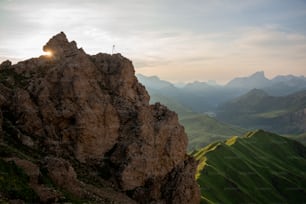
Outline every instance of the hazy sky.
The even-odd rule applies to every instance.
[[[214,79],[220,82],[224,82],[236,76],[246,76],[263,69],[268,77],[272,77],[278,74],[306,75],[306,0],[143,0],[20,0],[0,0],[0,62],[5,59],[18,60],[41,55],[43,46],[49,38],[61,31],[65,32],[69,40],[75,40],[87,53],[94,54],[100,52],[110,52],[114,43],[116,50],[133,61],[137,73],[148,75],[157,75],[161,78],[172,81],[191,81],[196,80],[203,81]]]

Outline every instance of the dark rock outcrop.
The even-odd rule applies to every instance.
[[[0,124],[3,130],[3,145],[20,145],[27,151],[33,151],[39,155],[34,159],[34,163],[44,170],[55,186],[83,199],[87,199],[98,202],[119,202],[160,203],[198,203],[200,198],[199,189],[194,177],[197,164],[193,159],[186,155],[187,139],[184,129],[178,122],[177,115],[161,104],[149,105],[149,96],[146,90],[136,79],[132,62],[119,54],[110,55],[101,53],[91,56],[86,54],[82,49],[78,49],[75,41],[69,43],[64,33],[58,33],[42,48],[52,53],[52,56],[43,56],[27,60],[14,65],[8,62],[1,63],[0,94]],[[92,186],[91,183],[113,189],[111,193],[107,193],[99,188]]]

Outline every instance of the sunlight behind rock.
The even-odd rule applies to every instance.
[[[53,55],[54,54],[50,51],[44,51],[44,55],[48,57],[52,57]]]

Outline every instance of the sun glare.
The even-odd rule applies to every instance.
[[[44,55],[48,57],[51,57],[53,55],[51,51],[44,51]]]

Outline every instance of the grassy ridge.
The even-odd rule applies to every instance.
[[[291,139],[295,140],[305,145],[306,147],[306,133],[302,133],[304,134],[296,135],[289,135],[285,137],[287,137]]]
[[[248,134],[241,138],[236,137],[224,142],[217,142],[198,151],[193,153],[196,159],[200,161],[197,177],[198,182],[201,187],[202,203],[301,203],[306,200],[306,176],[305,172],[306,166],[306,148],[302,145],[289,139],[270,133],[262,131],[257,131]]]

